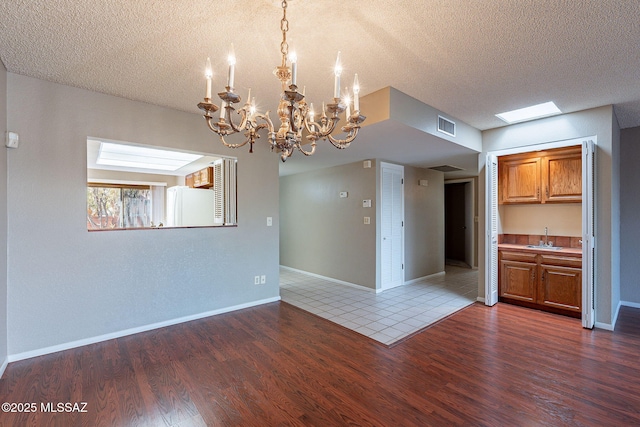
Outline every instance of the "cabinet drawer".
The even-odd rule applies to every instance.
[[[533,253],[519,252],[514,252],[501,250],[500,255],[502,260],[519,261],[524,262],[537,263],[537,254]]]
[[[582,261],[581,257],[573,257],[554,255],[541,255],[540,264],[545,265],[549,265],[569,267],[580,268],[582,267]]]

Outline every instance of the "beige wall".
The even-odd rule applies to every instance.
[[[379,288],[379,266],[376,261],[379,256],[376,239],[379,171],[379,161],[372,161],[372,168],[365,169],[360,162],[304,173],[280,177],[280,210],[282,226],[280,230],[280,261],[281,265],[374,289]],[[404,166],[405,220],[405,281],[444,271],[444,181],[442,172]],[[362,208],[363,199],[372,199],[372,208]],[[420,187],[417,182],[422,179],[428,179],[429,187]],[[341,191],[349,192],[347,198],[338,197]],[[365,226],[363,219],[367,215],[372,222]]]
[[[8,127],[20,134],[20,147],[8,155],[8,261],[11,266],[8,273],[8,353],[19,358],[102,339],[123,333],[277,299],[279,295],[278,243],[278,157],[264,144],[257,144],[252,155],[245,149],[229,151],[238,158],[238,227],[228,227],[130,230],[126,231],[88,232],[86,228],[86,136],[202,152],[222,149],[218,138],[208,130],[200,114],[182,112],[8,73]],[[254,286],[254,275],[266,275],[266,285]],[[273,217],[273,227],[267,227],[266,217]]]
[[[407,281],[444,271],[445,254],[444,253],[444,173],[428,169],[405,166],[405,182],[404,186],[405,202],[405,280]],[[418,185],[419,180],[428,180],[428,187]]]
[[[544,234],[545,227],[548,227],[549,235],[560,236],[580,237],[582,233],[582,207],[580,203],[567,204],[541,204],[503,205],[499,206],[500,221],[502,228],[502,233],[507,234],[524,234],[539,235]]]
[[[8,149],[1,148],[0,151],[0,376],[2,372],[2,368],[7,360],[7,251],[7,153]],[[7,72],[1,60],[0,62],[0,134],[4,139],[7,129]]]

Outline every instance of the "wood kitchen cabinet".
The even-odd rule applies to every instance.
[[[556,255],[550,255],[543,253],[499,250],[499,300],[502,301],[575,317],[579,317],[581,312],[582,294],[582,262],[581,257]]]
[[[537,271],[538,267],[536,258],[536,254],[532,254],[508,252],[503,251],[500,261],[500,272],[499,274],[501,279],[500,296],[533,303],[536,303],[537,283]]]
[[[582,150],[580,146],[499,157],[499,194],[499,204],[544,203],[578,203],[582,201]]]
[[[582,153],[581,148],[575,149],[544,157],[542,164],[542,180],[544,187],[542,194],[542,203],[559,202],[582,202]]]
[[[568,257],[540,255],[540,283],[538,299],[538,303],[545,306],[574,311],[580,313],[582,300],[582,278],[581,259]]]
[[[538,157],[531,158],[519,158],[511,160],[505,160],[501,161],[501,172],[500,177],[501,199],[502,203],[541,203],[541,159]]]
[[[185,176],[185,185],[192,188],[212,188],[214,184],[214,174],[213,167],[208,167],[200,170],[196,172],[189,174]]]

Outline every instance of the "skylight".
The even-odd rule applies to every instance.
[[[202,157],[202,155],[166,150],[149,148],[131,145],[117,144],[105,142],[101,142],[96,164],[103,165],[128,167],[168,171],[174,171]]]
[[[495,116],[510,124],[520,122],[560,114],[561,112],[555,104],[552,101],[540,104],[519,109],[497,114]]]

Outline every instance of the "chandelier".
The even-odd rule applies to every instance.
[[[289,56],[287,39],[288,21],[286,17],[287,1],[283,0],[282,4],[283,14],[281,21],[282,40],[280,49],[283,63],[274,70],[274,74],[281,82],[282,92],[277,111],[281,126],[276,130],[268,112],[263,114],[256,111],[255,98],[251,99],[251,88],[243,106],[236,111],[240,115],[239,122],[234,123],[232,114],[235,110],[233,105],[241,103],[241,97],[234,92],[235,57],[232,44],[228,59],[229,68],[226,89],[218,95],[221,100],[221,106],[212,103],[211,94],[212,71],[210,59],[207,58],[205,75],[206,79],[206,97],[197,106],[202,110],[209,129],[218,135],[225,147],[238,148],[250,143],[249,152],[253,153],[253,145],[260,136],[257,132],[267,128],[267,138],[272,151],[278,151],[283,162],[297,149],[307,157],[315,153],[317,139],[329,140],[338,149],[347,148],[357,135],[365,116],[360,115],[359,102],[359,81],[355,73],[353,88],[353,114],[351,110],[351,101],[347,91],[343,100],[340,95],[340,79],[342,70],[339,51],[334,71],[334,85],[333,102],[323,105],[318,120],[312,104],[307,104],[305,100],[305,90],[298,92],[297,79],[297,58],[293,53]],[[339,116],[346,111],[346,124],[340,128],[345,135],[343,140],[332,136],[340,119]],[[228,143],[224,137],[244,131],[245,140],[240,143]],[[308,151],[304,149],[303,132],[311,147]],[[220,109],[217,121],[213,114]]]

